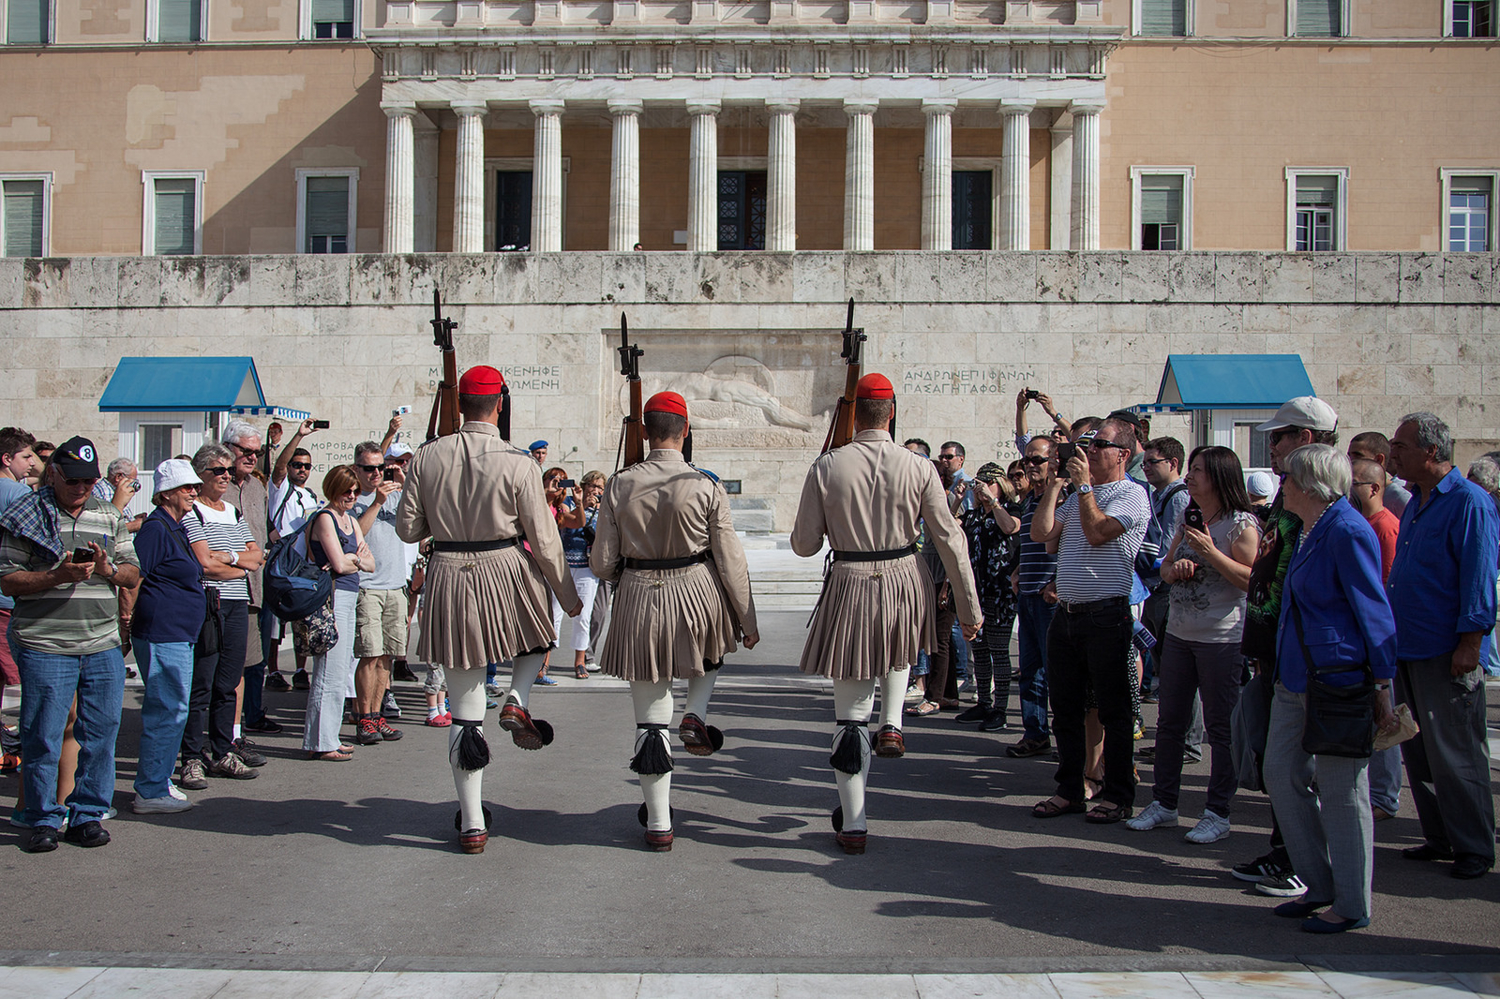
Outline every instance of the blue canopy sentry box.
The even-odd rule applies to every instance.
[[[1271,417],[1288,399],[1316,394],[1299,354],[1234,354],[1204,355],[1172,354],[1167,357],[1155,402],[1131,407],[1139,414],[1191,413],[1192,446],[1209,444],[1226,446],[1236,451],[1247,471],[1270,467],[1267,437],[1253,428]]]
[[[161,461],[178,453],[190,454],[211,438],[222,414],[280,418],[299,422],[308,418],[309,412],[267,404],[253,359],[248,356],[229,357],[122,357],[99,401],[99,411],[120,413],[120,455],[130,457],[145,474]]]

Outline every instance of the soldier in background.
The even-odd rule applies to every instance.
[[[723,733],[707,723],[708,704],[724,655],[735,650],[739,634],[748,650],[758,643],[758,628],[744,551],[733,527],[727,495],[715,478],[687,463],[682,453],[688,429],[688,409],[680,393],[666,391],[650,397],[643,409],[643,430],[652,449],[644,460],[615,475],[605,488],[589,565],[598,578],[617,582],[612,621],[600,659],[603,673],[629,681],[638,726],[631,769],[641,776],[646,848],[668,852],[673,842],[670,802],[672,755],[666,732],[672,716],[672,678],[688,680],[687,702],[678,733],[690,754],[708,756],[723,746]]]
[[[901,715],[909,670],[920,650],[934,648],[936,603],[931,574],[915,553],[920,519],[946,570],[964,637],[973,641],[983,623],[964,536],[952,513],[932,462],[892,441],[889,431],[895,392],[887,377],[872,372],[859,380],[854,415],[856,434],[850,443],[816,459],[807,475],[790,541],[794,551],[805,558],[820,552],[825,534],[834,553],[801,659],[801,671],[833,679],[837,729],[830,764],[836,769],[841,803],[833,818],[837,844],[848,854],[864,853],[866,842],[865,787],[872,741],[868,729],[877,678],[881,685],[881,728],[873,741],[875,755],[891,759],[904,755]]]
[[[582,609],[565,562],[559,532],[543,497],[540,468],[530,456],[499,437],[498,417],[504,381],[497,369],[482,365],[467,370],[459,381],[459,407],[465,421],[454,435],[437,438],[421,447],[410,464],[395,526],[403,541],[416,543],[432,536],[434,551],[427,573],[424,616],[417,652],[420,661],[445,667],[453,713],[449,756],[459,799],[460,848],[466,853],[482,853],[487,841],[489,810],[482,807],[482,770],[490,760],[482,731],[485,702],[484,684],[486,663],[514,660],[512,680],[499,720],[520,748],[534,750],[552,742],[552,728],[529,713],[529,694],[544,654],[554,641],[549,589],[573,617]]]

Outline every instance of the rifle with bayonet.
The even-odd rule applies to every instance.
[[[621,442],[617,455],[616,471],[631,466],[645,459],[645,443],[642,433],[643,392],[639,371],[639,359],[644,351],[630,342],[626,317],[622,312],[620,327],[621,345],[616,349],[619,355],[621,373],[626,378],[629,395],[629,401],[627,413],[622,423]]]
[[[842,333],[842,343],[841,358],[846,362],[846,379],[843,393],[837,400],[830,427],[822,449],[822,453],[849,443],[854,435],[854,409],[858,382],[862,376],[862,347],[867,338],[863,329],[856,329],[853,324],[854,302],[852,296],[848,303],[846,326]]]
[[[454,434],[458,431],[460,423],[458,400],[458,380],[456,354],[452,335],[459,323],[443,315],[439,289],[434,288],[434,317],[430,322],[434,331],[434,344],[440,349],[443,368],[443,376],[437,387],[427,431],[427,439]]]

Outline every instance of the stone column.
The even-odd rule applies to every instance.
[[[384,253],[413,253],[414,223],[414,148],[413,125],[417,110],[414,104],[381,104],[388,118],[385,213],[382,247]]]
[[[848,116],[846,151],[846,182],[844,232],[844,249],[848,251],[867,251],[873,249],[874,205],[873,164],[874,147],[873,136],[873,115],[878,106],[878,101],[845,99],[843,108]]]
[[[609,236],[609,250],[614,251],[631,251],[639,240],[640,218],[640,182],[639,127],[643,104],[640,100],[611,99],[607,103],[612,119],[612,143]]]
[[[1074,122],[1073,133],[1073,154],[1071,250],[1099,250],[1100,232],[1100,143],[1099,120],[1102,105],[1073,103],[1071,107]]]
[[[455,253],[477,253],[483,250],[484,212],[484,118],[488,107],[483,103],[466,103],[454,102],[451,107],[458,120],[455,174],[454,222],[452,248]]]
[[[1001,194],[1000,230],[995,249],[1021,251],[1031,249],[1030,224],[1030,139],[1029,116],[1036,103],[1032,100],[1007,99],[1001,101],[1000,111],[1003,117],[1003,147],[1001,171]]]
[[[563,100],[539,99],[528,102],[535,116],[531,247],[532,251],[555,252],[562,250],[562,196],[561,117],[564,107]]]
[[[796,249],[796,201],[795,196],[796,174],[795,117],[800,104],[799,99],[768,99],[766,103],[770,116],[768,159],[767,226],[765,249],[770,252],[790,252]]]
[[[439,184],[439,157],[440,131],[425,113],[418,113],[414,120],[415,175],[414,180],[414,229],[413,248],[415,252],[435,252],[437,244],[438,221],[437,196]]]
[[[1071,115],[1064,109],[1059,109],[1051,129],[1051,213],[1048,248],[1052,250],[1069,250],[1071,245],[1072,151],[1073,126]]]
[[[951,250],[953,221],[952,196],[952,118],[957,102],[952,100],[923,100],[922,109],[926,117],[923,173],[922,180],[921,248],[925,250]]]
[[[686,109],[691,118],[689,162],[688,223],[687,249],[692,252],[712,252],[718,249],[717,226],[717,197],[718,193],[717,168],[717,117],[721,104],[716,100],[691,100],[686,102]]]

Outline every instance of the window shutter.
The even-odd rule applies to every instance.
[[[1186,36],[1187,0],[1141,0],[1141,29],[1140,34],[1154,36]]]
[[[4,238],[3,255],[9,257],[40,257],[43,252],[43,214],[44,186],[41,180],[28,181],[6,181],[3,185],[3,219],[0,223]]]
[[[157,40],[161,42],[194,42],[202,40],[201,27],[201,7],[200,0],[158,0],[158,25]]]
[[[348,213],[349,177],[309,177],[306,182],[305,218],[305,252],[313,252],[318,237],[327,237],[330,244],[333,239],[348,240]]]
[[[1141,220],[1142,224],[1181,223],[1183,179],[1180,175],[1156,175],[1141,177]]]
[[[1302,207],[1314,207],[1335,208],[1337,204],[1338,177],[1330,175],[1303,175],[1297,177],[1297,206]]]
[[[1336,37],[1341,34],[1341,4],[1344,0],[1297,0],[1297,13],[1296,36]]]
[[[195,204],[195,182],[190,179],[157,179],[153,193],[155,214],[154,253],[167,255],[194,254]]]
[[[49,4],[48,0],[8,0],[6,39],[9,44],[24,45],[46,44],[48,40],[48,18]]]
[[[348,22],[352,23],[354,15],[354,0],[312,0],[312,23]]]

